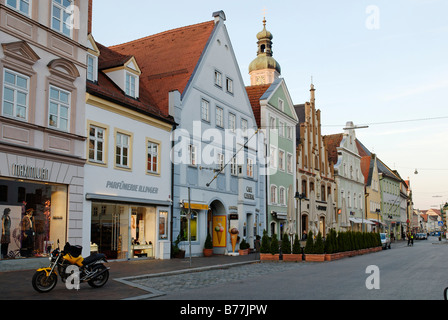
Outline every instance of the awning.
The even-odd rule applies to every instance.
[[[366,219],[353,218],[349,218],[350,221],[354,223],[361,224],[369,224],[374,225],[374,223]]]
[[[135,198],[101,194],[87,193],[85,197],[87,199],[85,200],[98,201],[110,202],[119,203],[123,203],[146,205],[152,205],[169,206],[171,205],[171,201],[166,201],[150,199]]]
[[[191,209],[196,210],[208,210],[209,208],[209,206],[205,204],[195,203],[191,203]],[[188,209],[189,209],[189,203],[187,202],[183,202],[183,208]]]
[[[375,224],[377,224],[386,225],[386,224],[379,220],[375,219],[368,219]]]
[[[287,213],[285,212],[280,212],[272,211],[271,213],[276,219],[281,220],[287,220]]]

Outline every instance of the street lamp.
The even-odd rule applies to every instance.
[[[306,197],[305,193],[302,193],[296,192],[295,197],[296,200],[299,200],[299,212],[298,216],[299,220],[299,232],[300,232],[302,220],[301,213],[301,203],[302,199],[306,199]],[[301,240],[302,236],[300,233],[300,238]]]
[[[380,231],[379,228],[380,230],[380,222],[379,215],[381,211],[379,210],[381,209],[376,209],[375,212],[377,213],[378,223],[378,231]],[[381,232],[377,232],[379,233]]]

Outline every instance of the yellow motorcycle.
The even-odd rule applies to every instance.
[[[102,263],[107,263],[106,255],[97,253],[85,258],[81,256],[82,246],[71,246],[68,241],[61,252],[58,241],[58,248],[51,252],[50,257],[50,266],[46,268],[41,268],[36,271],[32,279],[33,288],[40,293],[50,292],[56,286],[59,275],[68,288],[73,289],[79,289],[79,284],[86,281],[91,287],[98,288],[103,286],[107,283],[109,276],[109,268]]]

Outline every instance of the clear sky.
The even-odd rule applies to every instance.
[[[227,16],[226,24],[245,84],[249,86],[248,65],[257,56],[256,34],[262,30],[262,20],[265,12],[268,30],[273,34],[273,56],[282,66],[282,73],[295,105],[309,100],[309,90],[312,76],[316,91],[316,103],[322,114],[322,134],[342,133],[346,121],[352,121],[357,125],[369,124],[369,128],[356,130],[358,139],[392,169],[396,169],[404,180],[410,179],[415,209],[439,208],[448,198],[448,0],[316,0],[312,1],[294,0],[190,0],[153,1],[149,0],[94,0],[93,17],[93,33],[95,40],[105,45],[114,45],[172,29],[211,20],[213,11],[223,10]]]

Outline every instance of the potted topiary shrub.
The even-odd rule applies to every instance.
[[[249,249],[250,247],[249,242],[248,244],[244,238],[240,243],[239,245],[239,249],[238,251],[239,255],[248,255],[249,253]]]
[[[272,236],[271,242],[270,245],[270,249],[271,257],[270,257],[272,261],[278,261],[279,259],[280,254],[279,253],[279,242],[277,238],[277,235],[274,233]]]
[[[213,255],[213,245],[210,233],[208,233],[206,239],[205,244],[204,242],[203,254],[205,257],[209,257]]]
[[[260,251],[260,260],[263,261],[270,260],[271,256],[270,249],[270,240],[266,230],[264,230],[261,242]]]
[[[282,241],[282,249],[283,261],[287,261],[287,262],[291,261],[294,262],[301,261],[302,257],[300,243],[298,236],[296,233],[294,240],[292,251],[291,250],[291,245],[289,239],[287,235],[285,235]],[[286,242],[287,239],[287,244]]]
[[[309,250],[307,251],[311,253],[306,253],[305,256],[305,260],[308,261],[325,261],[325,258],[324,245],[321,233],[319,232],[315,242],[314,242],[312,246]],[[311,237],[311,233],[310,231],[310,235]],[[308,240],[307,243],[308,245]],[[306,246],[305,249],[306,251]]]

